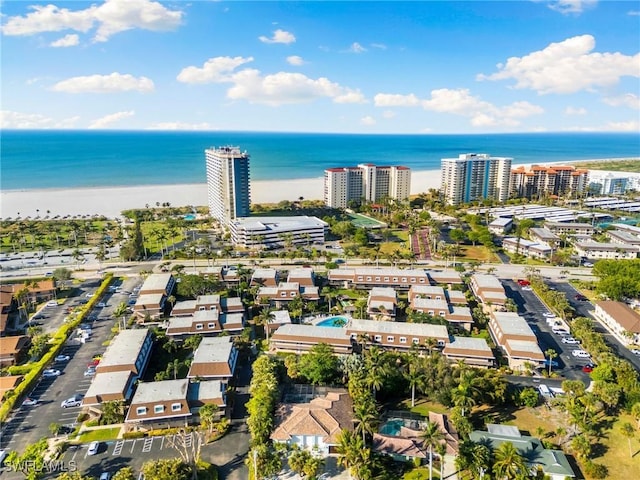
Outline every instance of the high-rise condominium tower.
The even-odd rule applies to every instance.
[[[454,204],[466,203],[484,199],[493,199],[500,202],[506,201],[509,197],[510,178],[512,158],[502,157],[492,157],[487,154],[462,154],[457,158],[441,159],[441,192],[447,203]]]
[[[211,216],[226,226],[233,219],[240,217],[246,217],[250,215],[249,156],[247,152],[241,152],[239,147],[225,146],[224,147],[205,149],[208,196],[208,203]]]
[[[324,197],[326,206],[334,208],[346,208],[350,201],[378,201],[386,197],[404,202],[409,198],[411,183],[411,172],[408,167],[400,166],[376,166],[372,164],[361,164],[356,167],[346,167],[332,168],[325,170],[324,181]]]

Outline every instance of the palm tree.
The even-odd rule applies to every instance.
[[[443,432],[442,434],[437,423],[426,420],[424,428],[420,435],[424,446],[429,451],[429,480],[432,480],[433,466],[433,449],[439,445],[444,438]]]
[[[498,479],[513,479],[527,472],[527,468],[523,458],[511,442],[503,442],[495,451],[495,460],[493,468],[494,473]]]
[[[440,479],[444,479],[444,468],[445,458],[447,447],[446,442],[441,442],[443,443],[439,443],[436,447],[436,450],[440,460]]]
[[[547,370],[549,371],[549,375],[551,375],[552,365],[553,359],[557,357],[558,357],[558,353],[553,349],[552,348],[545,350],[545,353],[548,359],[549,364],[548,365],[549,369]]]
[[[625,423],[621,425],[620,430],[623,436],[627,438],[628,440],[629,449],[630,457],[633,458],[633,453],[631,444],[631,440],[635,435],[635,430],[632,425],[628,422],[625,422]]]
[[[577,456],[582,459],[586,459],[590,456],[592,448],[589,438],[585,435],[576,435],[571,442],[571,448]]]
[[[338,445],[336,449],[338,454],[338,464],[348,470],[350,478],[354,477],[359,480],[363,480],[369,476],[371,469],[371,450],[367,448],[359,435],[347,430],[343,430],[339,436],[338,441]]]
[[[264,306],[259,314],[256,318],[256,324],[263,326],[265,332],[267,344],[269,341],[269,323],[274,319],[272,315],[273,309],[268,306]]]
[[[122,302],[114,309],[113,314],[116,318],[120,318],[121,321],[122,319],[122,329],[126,328],[126,324],[124,320],[128,312],[128,307],[126,303]],[[119,324],[120,326],[120,321]]]
[[[460,407],[462,416],[465,416],[465,411],[476,405],[476,398],[480,392],[478,385],[479,379],[474,371],[465,368],[460,372],[460,376],[457,387],[452,390],[452,398],[454,405]]]
[[[414,354],[409,354],[405,356],[407,363],[404,373],[405,379],[409,382],[411,389],[411,404],[412,408],[415,407],[415,394],[416,386],[420,385],[424,378],[423,370],[420,364],[420,360],[418,356]]]
[[[388,374],[389,371],[386,354],[378,347],[374,346],[367,351],[367,355],[365,357],[365,370],[367,371],[366,382],[372,389],[373,394],[375,399],[376,392],[381,389]]]
[[[357,423],[355,428],[355,432],[362,435],[362,440],[365,445],[366,443],[366,434],[373,436],[377,429],[379,422],[379,413],[374,401],[372,400],[360,402],[354,406],[354,417]]]

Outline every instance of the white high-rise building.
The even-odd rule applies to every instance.
[[[400,166],[376,166],[372,164],[361,164],[356,167],[346,167],[332,168],[325,170],[324,181],[324,198],[326,206],[334,208],[347,208],[350,201],[379,201],[386,197],[400,201],[405,201],[409,199],[411,184],[411,171],[408,167]]]
[[[447,203],[454,204],[467,203],[483,199],[493,199],[500,202],[506,201],[509,197],[509,192],[512,158],[504,157],[492,157],[487,154],[479,154],[471,153],[462,154],[457,158],[441,159],[441,192]]]
[[[250,216],[249,156],[247,152],[241,152],[239,147],[225,146],[224,147],[205,149],[208,196],[209,214],[224,225],[228,225],[232,219]]]

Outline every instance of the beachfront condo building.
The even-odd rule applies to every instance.
[[[325,205],[332,208],[347,208],[350,202],[375,202],[387,198],[399,201],[407,201],[409,197],[411,184],[411,172],[408,167],[400,166],[378,166],[371,164],[361,164],[356,167],[346,167],[332,168],[325,170],[324,181],[324,193]]]
[[[533,165],[528,168],[521,166],[512,170],[511,175],[511,195],[518,198],[537,199],[548,197],[569,197],[574,198],[579,196],[587,190],[588,184],[589,171],[585,169],[578,169],[572,166],[549,166]]]
[[[205,149],[208,196],[210,215],[224,225],[228,225],[233,219],[240,217],[246,217],[250,215],[249,156],[247,152],[241,152],[239,147],[229,146]]]
[[[446,158],[441,160],[441,193],[448,204],[454,205],[486,199],[492,199],[502,203],[509,198],[509,190],[512,158],[504,157],[492,157],[487,154],[467,153],[469,154],[460,154],[458,158]]]

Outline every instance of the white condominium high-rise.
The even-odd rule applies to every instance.
[[[441,192],[447,203],[454,204],[466,203],[484,199],[493,199],[500,202],[506,201],[509,197],[509,193],[512,158],[504,157],[492,157],[487,154],[460,154],[458,158],[441,159]]]
[[[241,152],[239,147],[225,146],[224,147],[205,149],[208,196],[208,203],[211,216],[216,219],[224,225],[228,225],[231,220],[240,217],[246,217],[250,215],[249,156],[247,152]]]
[[[324,198],[326,206],[334,208],[346,208],[351,201],[379,201],[386,197],[404,202],[409,198],[411,183],[411,172],[408,167],[400,166],[376,166],[372,164],[361,164],[356,167],[344,167],[332,168],[325,170],[324,181]]]

